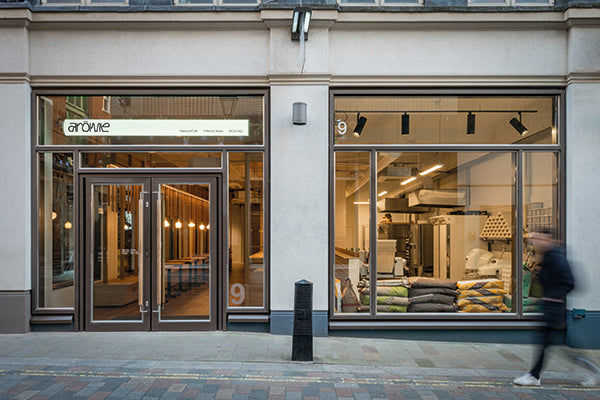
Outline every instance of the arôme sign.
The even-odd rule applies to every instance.
[[[117,119],[88,119],[84,120],[67,119],[63,120],[63,131],[66,136],[249,136],[249,120],[181,120],[177,119],[149,120]]]

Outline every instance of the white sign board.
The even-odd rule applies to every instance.
[[[84,120],[66,119],[63,123],[63,131],[66,136],[249,136],[249,120],[189,120],[167,119],[156,120],[110,119],[88,119]]]

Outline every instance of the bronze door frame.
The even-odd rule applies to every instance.
[[[79,303],[82,310],[85,331],[139,331],[162,330],[216,330],[219,326],[218,321],[223,318],[223,295],[218,284],[223,278],[220,234],[222,222],[219,200],[222,182],[220,175],[215,174],[120,174],[80,174],[81,195],[83,199],[80,213],[84,234],[79,242],[83,252],[81,272],[83,276]],[[180,184],[206,184],[210,186],[210,220],[211,224],[210,237],[210,265],[209,274],[210,290],[209,294],[210,304],[209,320],[180,320],[166,321],[159,318],[159,265],[160,235],[157,228],[157,222],[160,215],[158,193],[161,184],[167,183]],[[143,210],[142,217],[143,229],[142,248],[139,253],[142,258],[141,294],[142,303],[140,307],[141,321],[92,321],[93,304],[92,289],[93,280],[92,253],[93,224],[92,217],[92,185],[126,185],[142,185]]]

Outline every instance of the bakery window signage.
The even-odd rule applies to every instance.
[[[63,131],[66,136],[218,136],[249,136],[249,120],[180,120],[176,119],[168,120],[143,120],[121,119],[89,119],[85,120],[65,119],[63,123]]]

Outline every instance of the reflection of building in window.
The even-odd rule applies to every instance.
[[[107,112],[105,113],[110,114],[111,110],[111,96],[103,96],[102,99],[103,103],[102,104],[102,111]]]
[[[89,97],[85,96],[66,96],[65,106],[66,110],[66,119],[83,119],[89,117]]]

